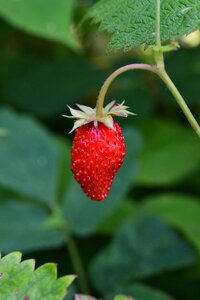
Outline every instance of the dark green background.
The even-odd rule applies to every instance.
[[[55,36],[49,36],[40,22],[48,21],[55,8],[55,3],[50,1],[43,19],[31,20],[20,15],[18,19],[26,22],[20,25],[3,10],[0,3],[0,87],[0,128],[6,129],[6,135],[0,137],[0,249],[4,254],[16,250],[22,251],[25,257],[36,257],[38,265],[50,261],[58,263],[59,275],[74,273],[72,262],[65,245],[69,241],[68,236],[73,236],[82,258],[92,295],[98,298],[111,299],[116,293],[124,293],[140,300],[200,300],[200,145],[197,137],[166,87],[152,74],[140,71],[125,73],[113,83],[107,95],[107,103],[115,98],[119,102],[125,100],[131,111],[135,112],[137,116],[117,120],[122,127],[126,139],[127,153],[124,163],[116,177],[108,199],[101,203],[93,202],[86,198],[73,178],[70,169],[70,148],[74,134],[68,135],[72,124],[71,120],[65,119],[60,115],[69,113],[66,104],[75,107],[76,102],[94,107],[99,90],[106,77],[118,67],[127,63],[151,61],[151,57],[140,48],[124,53],[106,54],[107,36],[96,33],[96,27],[88,22],[80,23],[92,1],[81,1],[68,7],[62,6],[58,9],[56,22],[61,26]],[[196,117],[200,122],[199,84],[200,72],[200,53],[198,47],[183,46],[180,50],[166,55],[166,68]],[[76,37],[71,33],[72,15],[73,23],[77,25]],[[67,222],[68,228],[65,232],[62,228],[63,221]],[[80,291],[77,278],[74,289]],[[64,22],[68,15],[69,31]]]

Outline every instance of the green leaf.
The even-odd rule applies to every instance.
[[[135,279],[147,278],[152,275],[158,274],[165,271],[188,266],[194,264],[197,258],[194,250],[174,231],[165,223],[159,219],[155,217],[141,214],[126,221],[117,233],[112,243],[95,257],[91,266],[91,279],[97,288],[104,293],[107,291],[113,292],[125,284],[131,283]]]
[[[124,288],[119,288],[120,292],[121,293],[125,293],[133,297],[134,298],[128,298],[124,296],[125,297],[124,298],[120,298],[118,299],[127,300],[131,299],[136,300],[172,300],[172,298],[164,293],[153,288],[151,288],[145,285],[137,283],[127,286],[122,287]],[[108,300],[112,298],[112,295],[110,295],[105,299]],[[122,297],[123,297],[123,296],[119,296]]]
[[[128,0],[101,0],[91,8],[88,15],[93,18],[93,22],[100,23],[99,30],[102,31],[106,31],[112,34],[108,49],[111,50],[123,49],[126,51],[145,43],[149,45],[155,44],[156,5],[156,0],[150,0],[136,1]],[[163,41],[176,39],[180,36],[194,31],[200,27],[200,5],[199,0],[184,0],[180,1],[168,0],[161,0],[161,40]]]
[[[21,263],[21,253],[17,252],[12,253],[7,255],[0,259],[0,296],[1,300],[15,300],[30,299],[39,300],[43,299],[50,300],[62,300],[66,294],[66,290],[75,278],[75,276],[71,275],[63,277],[57,279],[57,269],[55,264],[49,263],[44,265],[40,267],[34,271],[35,264],[34,260],[26,260]]]
[[[94,232],[100,223],[113,212],[113,211],[125,197],[129,190],[132,185],[137,169],[137,164],[136,159],[138,151],[141,146],[141,139],[139,135],[134,129],[128,129],[124,131],[127,152],[122,166],[115,178],[109,195],[107,199],[103,202],[99,202],[93,201],[86,197],[74,179],[73,180],[70,188],[67,189],[64,199],[63,210],[68,223],[69,223],[71,228],[76,234],[81,235],[88,235]]]
[[[4,19],[8,21],[15,26],[27,32],[49,39],[60,42],[64,44],[73,49],[77,49],[80,47],[76,39],[72,29],[72,19],[73,11],[77,0],[56,0],[58,1],[50,0],[46,1],[34,0],[28,0],[30,1],[22,0],[15,1],[11,0],[0,0],[0,14]]]
[[[160,216],[170,223],[178,228],[187,236],[188,240],[192,242],[197,248],[200,252],[200,208],[199,197],[194,197],[185,195],[175,194],[164,194],[156,195],[146,198],[144,202],[141,206],[142,211],[155,214]]]
[[[199,169],[200,165],[200,147],[198,138],[190,128],[186,128],[170,121],[155,119],[145,121],[141,128],[144,137],[145,145],[140,156],[140,169],[137,177],[137,181],[140,185],[155,186],[173,185],[182,180]]]
[[[12,250],[18,249],[22,251],[31,251],[35,249],[40,249],[54,247],[61,245],[64,241],[65,237],[63,232],[59,230],[54,229],[47,226],[49,215],[47,211],[42,208],[30,203],[26,203],[23,198],[20,200],[13,196],[13,198],[0,191],[0,240],[1,250],[5,252],[14,251]]]
[[[20,116],[11,111],[4,109],[0,110],[0,126],[7,128],[8,132],[7,136],[0,139],[0,185],[24,195],[38,199],[43,202],[51,204],[55,203],[56,199],[57,183],[57,178],[60,165],[60,154],[53,139],[36,121],[31,118],[23,116]]]
[[[133,300],[133,298],[127,296],[119,295],[115,297],[114,300]]]

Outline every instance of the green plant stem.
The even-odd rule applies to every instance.
[[[160,28],[160,0],[155,0],[156,2],[156,22],[155,27],[156,43],[156,47],[154,47],[154,56],[156,64],[158,68],[162,68],[164,67],[164,63],[163,52],[161,46]]]
[[[157,73],[160,78],[161,78],[168,88],[174,97],[180,107],[188,120],[190,124],[200,138],[200,128],[197,122],[191,112],[189,108],[183,98],[173,82],[167,73],[164,68],[163,69],[159,69]]]
[[[87,280],[86,275],[80,256],[78,248],[72,236],[71,236],[68,231],[66,242],[67,247],[70,257],[73,267],[78,276],[78,280],[82,294],[90,294],[90,292]]]
[[[78,275],[78,283],[80,287],[81,293],[86,294],[90,294],[89,287],[87,280],[86,273],[84,269],[77,245],[72,235],[69,224],[68,223],[65,219],[62,214],[62,212],[58,206],[57,207],[57,204],[52,207],[50,207],[50,212],[51,210],[52,215],[47,224],[46,224],[48,228],[53,228],[55,229],[62,230],[66,238],[65,237],[65,242],[70,258],[75,274]]]
[[[156,73],[157,71],[156,66],[152,65],[144,64],[129,64],[118,69],[111,74],[106,80],[100,90],[97,101],[96,108],[96,113],[97,119],[100,118],[101,118],[102,114],[105,97],[109,87],[115,78],[119,76],[121,74],[127,71],[131,70],[135,70],[137,69],[150,71]]]
[[[149,71],[157,74],[163,81],[171,92],[184,113],[189,122],[199,137],[200,137],[200,128],[197,122],[191,112],[180,93],[166,72],[164,66],[164,64],[151,65],[145,64],[131,64],[122,67],[113,72],[106,80],[100,90],[99,95],[97,101],[96,111],[97,119],[102,117],[102,113],[103,107],[106,94],[113,80],[121,74],[127,71],[131,70],[135,70],[137,69]],[[160,58],[155,57],[156,61],[157,62]]]
[[[156,2],[156,24],[155,28],[156,36],[156,45],[157,49],[154,52],[154,56],[157,67],[157,73],[160,78],[161,78],[168,88],[181,108],[189,122],[199,137],[200,137],[200,128],[197,122],[192,114],[190,110],[180,93],[171,79],[167,73],[165,69],[164,62],[163,52],[161,48],[160,27],[160,11],[161,13],[160,4],[160,0],[155,0]]]
[[[161,45],[160,30],[160,0],[156,0],[156,24],[155,28],[156,38],[156,46],[154,46],[154,57],[156,65],[140,64],[130,64],[122,67],[113,72],[106,80],[100,90],[97,101],[96,110],[96,114],[97,120],[101,118],[102,114],[105,97],[109,87],[115,78],[126,71],[140,69],[149,71],[157,74],[161,78],[168,88],[181,108],[186,117],[193,128],[200,138],[200,128],[198,124],[184,100],[180,93],[170,78],[165,70],[163,52]]]
[[[159,47],[161,46],[160,31],[160,0],[156,0],[156,46]]]

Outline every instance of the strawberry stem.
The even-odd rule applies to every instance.
[[[113,72],[106,80],[100,90],[97,101],[96,110],[96,116],[97,120],[101,118],[102,114],[105,97],[109,87],[114,79],[123,73],[130,70],[134,70],[138,69],[145,70],[155,73],[159,76],[166,85],[174,97],[180,107],[184,113],[189,122],[199,137],[200,137],[200,128],[196,120],[192,114],[184,99],[167,73],[165,69],[163,53],[164,51],[161,44],[160,30],[160,26],[161,0],[155,0],[156,12],[156,16],[155,33],[156,39],[153,54],[154,59],[156,64],[155,65],[143,64],[130,64],[122,67]]]
[[[172,94],[182,110],[188,120],[190,124],[200,138],[200,129],[199,125],[194,117],[191,112],[184,99],[165,70],[164,63],[160,63],[160,55],[156,55],[154,56],[156,63],[156,65],[141,64],[130,64],[122,67],[113,72],[106,80],[100,90],[99,95],[97,101],[96,110],[96,114],[97,120],[101,118],[102,116],[103,107],[106,94],[113,80],[121,74],[127,71],[132,70],[140,69],[141,70],[146,70],[152,72],[156,74],[161,78],[168,88]]]
[[[184,99],[171,79],[164,68],[160,68],[157,73],[158,75],[166,85],[174,97],[176,101],[182,110],[189,122],[192,127],[199,137],[200,137],[200,127],[190,110],[186,103]]]
[[[153,54],[157,67],[160,68],[164,68],[164,63],[163,50],[161,42],[160,31],[160,12],[161,14],[160,5],[160,0],[155,0],[156,4],[156,16],[155,33],[156,39],[155,44],[157,45],[153,47],[154,51],[153,50]]]
[[[78,247],[71,231],[68,223],[63,216],[61,211],[57,205],[53,205],[50,209],[50,210],[52,214],[49,220],[46,225],[50,228],[59,229],[64,233],[65,239],[65,243],[70,259],[73,268],[75,273],[78,277],[78,282],[80,289],[81,293],[86,294],[90,294],[90,291],[86,274],[79,251]]]
[[[78,248],[75,241],[68,231],[67,233],[67,237],[66,244],[70,257],[74,270],[77,274],[78,276],[78,280],[80,287],[82,293],[86,294],[90,294],[90,292],[88,284],[86,275],[79,252]]]
[[[160,0],[156,0],[156,46],[160,47],[161,46],[160,31]]]
[[[119,76],[121,74],[125,72],[130,70],[134,70],[138,69],[150,71],[156,73],[157,71],[156,66],[152,65],[144,64],[131,64],[122,67],[113,72],[106,80],[103,85],[99,93],[97,101],[96,110],[96,115],[97,119],[102,117],[103,108],[106,92],[107,94],[108,89],[115,78]]]

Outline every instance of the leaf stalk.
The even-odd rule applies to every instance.
[[[78,276],[78,280],[80,287],[82,293],[86,294],[90,294],[90,292],[86,276],[85,270],[83,266],[82,262],[77,245],[72,236],[71,236],[68,231],[67,235],[66,244],[70,257],[74,270],[77,274]]]
[[[161,44],[160,31],[160,10],[161,12],[160,5],[160,0],[156,0],[156,22],[155,26],[156,40],[156,45],[152,48],[154,49],[153,54],[155,62],[155,65],[143,64],[130,64],[122,67],[113,72],[106,80],[100,90],[97,101],[96,108],[96,117],[101,119],[102,115],[103,107],[106,94],[113,80],[121,74],[127,71],[131,70],[135,70],[137,69],[149,71],[157,74],[162,80],[166,85],[172,94],[188,120],[190,124],[200,138],[200,129],[199,125],[194,117],[191,112],[184,99],[171,79],[167,73],[165,69],[164,59],[163,54],[163,48]]]
[[[106,94],[113,80],[121,74],[127,71],[132,70],[137,70],[135,69],[141,70],[145,70],[150,71],[156,73],[156,66],[152,65],[144,64],[129,64],[118,69],[111,74],[106,80],[100,90],[97,101],[96,108],[96,114],[97,118],[101,118],[102,116],[104,102]]]
[[[127,71],[132,70],[143,70],[152,72],[158,75],[166,85],[174,97],[177,103],[178,103],[189,122],[199,137],[200,137],[200,128],[197,122],[191,112],[185,101],[178,90],[169,76],[165,70],[164,65],[163,66],[158,64],[154,65],[144,64],[129,64],[118,69],[111,74],[106,80],[100,90],[97,101],[96,108],[96,114],[97,118],[101,118],[102,114],[105,97],[108,90],[113,80],[121,74]]]

